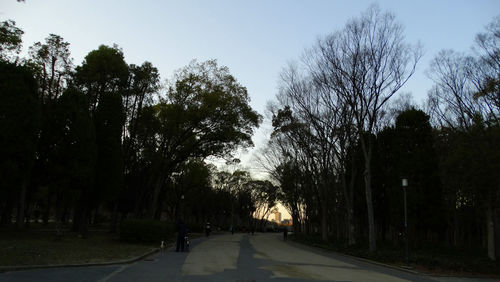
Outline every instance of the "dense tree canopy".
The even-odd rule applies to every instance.
[[[124,59],[123,52],[116,46],[111,47],[103,45],[100,45],[98,49],[91,51],[85,58],[81,66],[77,66],[75,69],[74,79],[75,83],[79,87],[88,95],[90,104],[91,111],[94,112],[102,96],[108,93],[118,92],[122,93],[126,85],[129,73],[129,69]]]
[[[16,26],[15,22],[11,20],[7,20],[0,23],[0,59],[6,61],[18,60],[16,56],[19,54],[22,44],[22,34],[24,33],[21,29]]]
[[[10,210],[14,202],[18,201],[18,222],[18,226],[22,226],[24,221],[19,219],[24,219],[25,196],[31,175],[31,171],[35,158],[38,133],[40,122],[40,105],[37,99],[37,85],[32,73],[29,68],[1,61],[0,62],[0,166],[1,170],[0,175],[0,192],[2,195],[2,204],[4,208],[2,218],[2,222],[6,222],[5,215],[10,215]]]
[[[103,219],[110,222],[110,230],[115,232],[117,224],[126,217],[166,219],[173,221],[182,216],[200,226],[204,220],[212,220],[227,227],[234,219],[238,224],[250,226],[256,202],[268,206],[274,204],[272,185],[246,185],[247,189],[240,189],[244,183],[225,182],[222,189],[214,188],[217,171],[203,161],[208,157],[229,157],[237,148],[253,146],[251,137],[262,117],[249,106],[250,101],[246,88],[237,82],[225,66],[219,66],[215,60],[199,63],[194,61],[176,74],[167,88],[161,88],[159,70],[149,62],[138,65],[127,65],[121,48],[102,45],[88,54],[80,65],[73,66],[68,42],[58,35],[50,34],[43,43],[37,42],[29,48],[29,58],[20,60],[16,57],[20,51],[22,30],[16,27],[14,21],[5,21],[0,25],[1,52],[1,145],[1,223],[11,223],[13,213],[17,214],[17,224],[29,223],[34,219],[42,219],[45,225],[54,220],[58,239],[65,224],[72,223],[72,230],[86,237],[89,224],[98,222]]]

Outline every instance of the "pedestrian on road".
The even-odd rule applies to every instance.
[[[284,227],[284,231],[283,235],[284,237],[284,241],[288,240],[287,239],[288,234],[288,230],[287,227]]]
[[[211,222],[207,221],[205,230],[207,238],[208,237],[209,237],[211,229],[210,223]]]
[[[230,230],[232,235],[234,235],[234,227],[235,226],[231,225]]]
[[[181,218],[178,222],[177,227],[178,232],[176,248],[176,252],[179,252],[179,249],[182,253],[184,251],[185,243],[186,230],[186,226]]]
[[[188,253],[189,252],[190,246],[189,234],[189,230],[186,226],[184,241],[184,251],[185,249]]]

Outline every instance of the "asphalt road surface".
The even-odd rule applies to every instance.
[[[355,259],[309,247],[283,240],[281,234],[265,234],[257,233],[253,236],[245,234],[225,234],[192,240],[191,252],[178,253],[168,250],[162,253],[155,254],[143,260],[131,264],[102,266],[38,269],[0,273],[0,281],[62,281],[66,282],[91,281],[236,281],[393,281],[478,281],[478,279],[436,278],[418,275],[386,267],[363,262]]]

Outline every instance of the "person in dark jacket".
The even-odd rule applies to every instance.
[[[178,232],[176,248],[176,252],[179,252],[179,249],[182,253],[184,251],[185,243],[186,230],[186,226],[183,221],[182,219],[178,221],[177,228]]]
[[[207,221],[205,229],[206,234],[207,238],[210,234],[211,230],[210,222]]]

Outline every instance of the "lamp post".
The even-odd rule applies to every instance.
[[[183,221],[184,219],[184,194],[181,194],[180,201],[181,199],[180,204],[180,217]]]
[[[408,179],[404,178],[402,180],[402,184],[404,199],[404,217],[405,237],[405,246],[406,264],[408,268],[409,266],[409,254],[408,235],[408,231],[407,212],[407,201],[406,190],[408,186]]]

